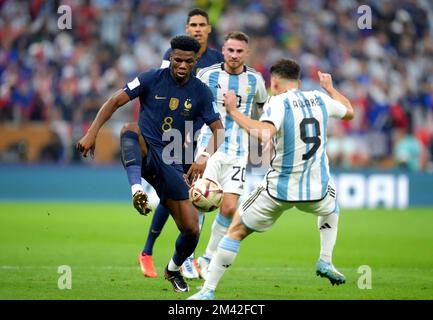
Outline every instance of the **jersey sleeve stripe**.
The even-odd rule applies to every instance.
[[[328,114],[322,98],[320,96],[316,95],[315,96],[321,109],[323,117],[323,133],[324,131],[323,138],[324,140],[323,149],[320,162],[321,179],[322,189],[322,198],[326,194],[329,181],[329,178],[327,170],[327,166],[325,162],[326,157],[327,135],[326,137],[327,128]]]
[[[282,160],[281,167],[281,172],[284,172],[285,174],[279,177],[277,184],[277,198],[282,199],[286,199],[288,190],[289,178],[292,171],[294,158],[294,152],[290,153],[285,152]],[[294,115],[288,99],[285,99],[284,104],[285,108],[284,131],[284,140],[283,144],[284,150],[290,150],[294,144],[295,131],[294,124]]]

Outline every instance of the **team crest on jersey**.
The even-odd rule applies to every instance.
[[[169,109],[173,111],[177,109],[179,105],[179,99],[175,98],[171,98],[169,104]]]
[[[184,109],[182,113],[180,114],[186,117],[190,115],[189,112],[192,107],[192,104],[190,99],[186,99],[186,101],[184,103]]]
[[[187,99],[184,104],[185,110],[188,110],[192,108],[191,100],[189,99]]]
[[[251,86],[248,86],[246,89],[246,93],[249,94],[251,93]]]

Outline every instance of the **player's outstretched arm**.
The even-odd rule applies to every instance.
[[[87,132],[76,144],[76,148],[85,158],[90,150],[90,154],[93,158],[95,146],[97,136],[100,129],[111,117],[114,112],[121,106],[129,101],[129,97],[122,88],[113,94],[102,106],[98,112],[95,118]]]
[[[342,103],[347,109],[346,115],[341,119],[346,120],[352,120],[354,116],[354,111],[352,106],[349,100],[342,94],[333,87],[332,78],[330,74],[328,73],[323,73],[319,70],[318,73],[320,84],[321,87],[326,90],[330,97]]]
[[[234,91],[228,91],[224,98],[224,105],[228,113],[238,125],[244,129],[252,136],[257,137],[260,141],[265,142],[269,141],[272,137],[277,131],[276,127],[272,123],[262,121],[254,120],[246,116],[242,113],[238,111],[236,106],[237,102],[237,99]]]

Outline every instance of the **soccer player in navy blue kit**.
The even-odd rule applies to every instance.
[[[200,44],[200,49],[198,53],[198,59],[193,70],[194,75],[201,69],[224,61],[224,57],[220,51],[208,47],[208,39],[209,35],[212,30],[207,12],[201,9],[197,8],[191,10],[188,14],[185,30],[187,34],[195,38]],[[141,270],[144,276],[153,278],[157,276],[153,261],[153,248],[156,240],[159,236],[169,216],[169,211],[167,207],[160,203],[156,208],[154,212],[144,248],[139,254],[138,259]],[[181,271],[186,278],[199,278],[198,271],[190,256],[183,265]],[[170,55],[173,49],[169,48],[164,55],[163,61],[160,68],[165,68],[170,66]],[[201,129],[204,123],[203,121],[194,121],[194,131]],[[191,137],[194,151],[196,146],[196,141]],[[204,222],[200,220],[200,225]],[[201,216],[203,221],[204,216]]]
[[[161,201],[170,211],[180,232],[176,242],[174,255],[165,269],[165,278],[171,282],[175,291],[186,292],[189,288],[179,270],[185,259],[194,251],[198,241],[199,230],[197,210],[190,203],[188,193],[189,188],[186,179],[190,182],[202,175],[206,165],[208,154],[213,154],[223,140],[224,129],[219,115],[216,111],[210,89],[191,74],[196,61],[200,45],[198,41],[188,36],[179,36],[172,39],[171,44],[170,68],[146,71],[142,73],[106,101],[101,108],[85,136],[78,141],[77,148],[86,158],[88,153],[93,154],[97,135],[101,127],[117,109],[131,100],[140,97],[140,114],[138,123],[128,123],[121,130],[121,148],[122,162],[125,167],[133,196],[134,207],[143,215],[149,213],[148,199],[141,184],[141,176],[153,186]],[[168,137],[177,135],[181,138],[179,142],[183,147],[185,140],[186,122],[201,119],[212,129],[213,136],[206,150],[206,155],[199,156],[184,176],[184,154],[167,153],[167,149],[172,143]]]

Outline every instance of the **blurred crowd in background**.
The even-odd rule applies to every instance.
[[[88,127],[102,104],[111,94],[144,70],[160,66],[164,52],[168,49],[171,37],[184,33],[187,14],[191,8],[200,7],[208,11],[213,29],[209,45],[220,50],[224,35],[233,29],[247,32],[251,40],[251,53],[247,63],[261,72],[269,86],[269,67],[280,58],[293,58],[302,65],[302,89],[319,89],[317,70],[333,73],[334,85],[348,96],[354,105],[356,117],[352,122],[332,121],[329,126],[328,155],[333,166],[356,168],[403,168],[414,171],[433,170],[433,22],[433,2],[429,0],[310,0],[306,1],[286,0],[232,0],[228,1],[184,0],[159,1],[149,0],[108,0],[32,1],[0,0],[0,126],[7,124],[43,123],[52,130],[52,141],[40,151],[40,161],[74,162],[80,160],[73,151],[73,145]],[[118,110],[109,124],[116,140],[122,123],[136,120],[138,112],[138,101]],[[61,15],[57,11],[60,5],[68,5],[72,10],[72,29],[60,30],[57,21]],[[364,12],[358,13],[359,5],[368,5],[371,9],[371,28],[359,29],[359,22]],[[112,162],[120,162],[115,155]]]

